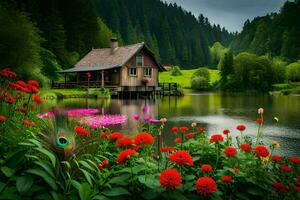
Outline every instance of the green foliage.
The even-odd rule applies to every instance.
[[[193,78],[192,76],[191,83],[191,88],[195,90],[204,90],[209,88],[209,82],[207,78],[203,76],[194,76]]]
[[[231,51],[228,51],[230,52],[225,53],[224,57],[221,59],[219,65],[221,72],[220,71],[221,77],[221,86],[224,90],[224,88],[228,88],[233,87],[229,85],[232,83],[231,78],[232,80],[231,76],[233,73],[233,55]]]
[[[300,1],[287,1],[281,9],[280,13],[273,13],[262,17],[258,17],[254,18],[251,22],[248,19],[244,24],[243,29],[232,42],[231,47],[235,54],[237,53],[245,51],[259,55],[263,55],[268,53],[272,56],[282,56],[288,58],[292,60],[298,60],[300,53],[300,42],[299,44],[300,27],[299,20],[296,20],[299,14],[300,10]]]
[[[54,54],[48,50],[44,49],[42,49],[41,56],[43,64],[43,66],[41,70],[42,74],[52,80],[58,80],[59,76],[57,72],[61,70],[61,66],[58,63]]]
[[[276,57],[272,59],[272,67],[274,71],[274,82],[277,83],[282,83],[286,82],[287,78],[287,63],[280,58]]]
[[[209,84],[210,80],[210,74],[208,69],[206,68],[200,67],[202,68],[199,68],[193,73],[192,78],[200,76],[204,77],[207,81]]]
[[[299,60],[296,62],[292,63],[287,66],[287,75],[289,80],[292,81],[300,81],[300,60]]]
[[[182,74],[182,73],[179,66],[174,66],[172,70],[171,71],[171,76],[181,76]]]
[[[226,48],[219,42],[215,42],[211,48],[210,46],[210,65],[214,67],[218,66],[219,63],[222,58],[228,50],[228,48]]]

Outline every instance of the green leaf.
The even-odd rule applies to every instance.
[[[27,175],[19,177],[16,180],[16,184],[17,190],[21,193],[26,193],[31,187],[33,183],[33,178],[31,176]]]
[[[6,166],[10,168],[15,169],[19,163],[20,164],[24,159],[24,155],[26,154],[27,150],[20,150],[22,151],[18,151],[16,152],[7,159],[6,158],[5,165]]]
[[[89,164],[85,161],[82,160],[77,162],[86,168],[90,170],[95,172],[96,171],[94,167],[93,169],[92,165],[91,167],[90,164]]]
[[[81,184],[80,184],[78,192],[79,192],[80,199],[83,200],[89,200],[92,198],[90,198],[92,194],[92,191],[90,185],[87,183],[83,183]]]
[[[124,186],[129,184],[130,179],[131,175],[129,174],[123,174],[123,175],[111,178],[108,183],[111,184],[121,185]]]
[[[56,158],[54,154],[50,151],[43,148],[35,148],[36,150],[42,153],[47,156],[50,160],[53,166],[54,168],[56,164]]]
[[[56,180],[51,177],[44,171],[40,169],[30,169],[25,172],[27,172],[41,177],[45,182],[49,184],[49,185],[53,190],[57,190],[57,186],[55,181]]]
[[[5,188],[6,184],[2,182],[0,182],[0,194],[4,188]]]
[[[71,180],[71,182],[72,186],[76,188],[78,191],[80,187],[80,183],[74,180]]]
[[[15,171],[15,170],[12,169],[5,166],[0,168],[2,169],[1,170],[3,174],[7,177],[10,177],[14,175]]]
[[[250,187],[252,188],[248,188],[248,190],[247,190],[249,194],[251,194],[257,196],[264,196],[264,194],[261,189],[254,187]]]
[[[115,187],[117,188],[113,188],[110,190],[103,191],[103,194],[107,196],[117,196],[126,195],[130,195],[130,193],[125,188],[119,187]]]
[[[42,148],[42,145],[38,140],[34,139],[28,139],[29,143],[30,142],[39,148]]]
[[[92,178],[93,180],[93,177],[90,173],[83,169],[80,169],[80,171],[82,171],[86,179],[90,185],[93,185]]]
[[[49,166],[49,164],[45,162],[38,161],[34,161],[34,163],[38,165],[44,169],[52,178],[55,178],[54,170],[50,167],[52,166]]]
[[[157,196],[160,194],[156,192],[156,191],[152,189],[148,189],[146,190],[142,193],[142,197],[146,199],[147,200],[151,200],[157,198]]]
[[[93,200],[108,200],[110,199],[102,195],[97,195],[93,197]]]
[[[143,184],[149,188],[153,188],[152,189],[160,187],[159,181],[158,178],[154,177],[156,176],[150,175],[149,175],[145,177],[145,175],[140,175],[142,176],[138,176],[138,178],[139,182]]]

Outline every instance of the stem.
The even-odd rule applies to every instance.
[[[217,169],[217,167],[219,159],[219,143],[217,142],[215,143],[217,150],[217,155],[216,164],[214,165],[216,165],[215,169]]]

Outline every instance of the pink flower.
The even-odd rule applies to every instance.
[[[263,108],[259,108],[258,110],[258,114],[263,114],[264,113],[264,109]]]
[[[138,120],[140,119],[140,115],[136,114],[134,114],[133,117],[133,119]]]

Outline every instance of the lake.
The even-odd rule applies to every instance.
[[[46,103],[43,108],[44,111],[49,111],[55,106],[66,108],[98,108],[100,113],[109,114],[123,114],[128,116],[128,120],[124,124],[112,127],[114,130],[121,129],[124,133],[131,134],[136,133],[137,122],[130,117],[134,114],[139,114],[143,115],[142,111],[145,104],[149,104],[149,116],[159,119],[165,116],[168,120],[166,127],[166,139],[170,144],[174,139],[174,135],[169,131],[171,127],[184,125],[189,126],[193,122],[197,122],[198,126],[203,126],[209,135],[216,133],[222,133],[223,129],[227,128],[231,130],[233,137],[240,134],[235,128],[237,124],[242,123],[248,126],[244,135],[255,136],[257,132],[257,127],[256,118],[258,117],[257,110],[260,106],[265,109],[263,130],[266,143],[274,140],[278,141],[282,147],[274,153],[300,156],[300,96],[280,96],[258,95],[236,94],[204,93],[199,94],[189,94],[183,97],[178,98],[172,97],[166,97],[153,100],[128,100],[112,99],[108,100],[96,99],[67,99],[56,101],[50,101]],[[278,117],[279,121],[274,120],[274,117]]]

